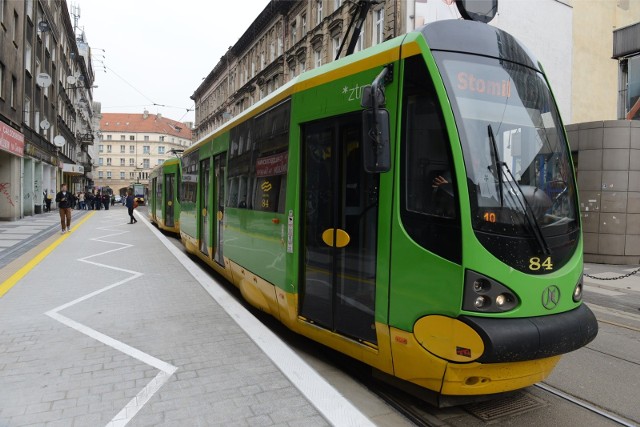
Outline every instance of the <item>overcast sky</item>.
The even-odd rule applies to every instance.
[[[103,113],[116,113],[120,112],[143,113],[145,107],[151,114],[160,113],[165,117],[180,121],[194,121],[194,104],[190,97],[228,49],[235,43],[270,0],[236,0],[230,1],[208,0],[111,0],[107,2],[92,0],[68,0],[68,9],[72,12],[72,4],[80,7],[79,27],[83,28],[92,51],[95,76],[94,100],[101,103]]]

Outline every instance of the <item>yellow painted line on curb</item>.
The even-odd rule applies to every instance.
[[[0,298],[4,296],[14,285],[28,273],[47,256],[60,244],[66,239],[68,238],[70,233],[64,233],[50,245],[37,255],[10,277],[0,285]],[[84,216],[76,225],[72,227],[72,232],[96,213],[93,211]]]

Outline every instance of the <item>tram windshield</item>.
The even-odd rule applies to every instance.
[[[549,88],[541,74],[530,68],[514,63],[493,58],[448,52],[435,52],[443,76],[456,119],[464,156],[474,228],[478,231],[511,235],[534,236],[544,251],[546,245],[545,238],[569,232],[576,229],[576,194],[567,146],[558,113]]]

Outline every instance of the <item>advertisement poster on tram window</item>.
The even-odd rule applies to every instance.
[[[256,209],[264,211],[276,212],[279,208],[279,202],[281,189],[282,176],[286,174],[288,162],[288,152],[282,152],[257,159],[256,164],[256,175],[257,179],[256,198]]]

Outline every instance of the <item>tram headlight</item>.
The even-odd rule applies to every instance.
[[[480,296],[475,299],[474,306],[479,309],[484,308],[490,303],[490,301],[487,297],[483,296]]]
[[[463,304],[463,310],[482,312],[502,312],[511,310],[519,305],[519,301],[515,293],[502,284],[492,279],[471,270],[467,270],[465,280],[465,284]]]
[[[574,289],[573,294],[573,302],[577,302],[581,301],[582,297],[583,285],[583,276],[581,275],[579,280]]]

